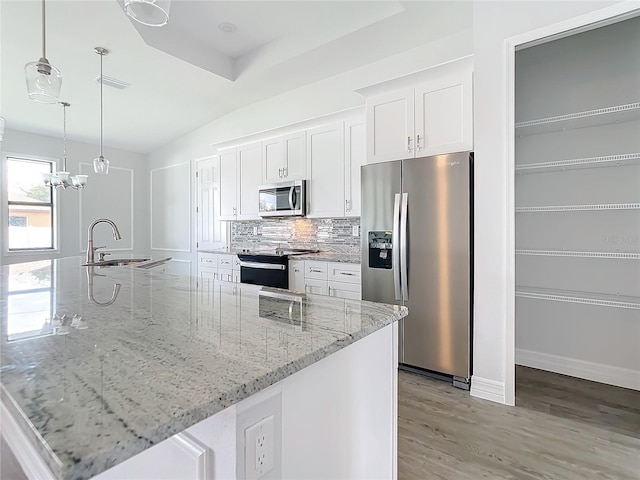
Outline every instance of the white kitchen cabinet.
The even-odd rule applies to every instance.
[[[307,172],[309,179],[307,187],[307,216],[311,218],[336,217],[344,217],[344,122],[339,122],[307,130]]]
[[[305,261],[305,279],[310,279],[327,280],[327,262],[313,261]]]
[[[327,278],[329,281],[345,283],[360,284],[361,282],[361,269],[360,264],[337,262],[327,262]]]
[[[414,136],[414,88],[404,88],[382,93],[367,99],[366,106],[367,144],[367,163],[376,163],[413,157],[412,144]]]
[[[328,285],[326,280],[311,279],[305,278],[305,293],[308,293],[322,295],[328,295]]]
[[[237,255],[229,254],[218,254],[203,252],[198,252],[198,277],[202,280],[217,280],[225,282],[239,283],[239,261]]]
[[[219,218],[222,220],[235,220],[237,211],[237,186],[238,180],[236,154],[236,147],[219,150],[220,172],[220,214]]]
[[[220,221],[220,188],[219,190],[220,162],[218,156],[214,156],[197,162],[196,173],[197,194],[196,217],[197,221],[196,248],[205,249],[212,249],[221,247],[225,241],[225,230],[224,226]]]
[[[289,260],[289,289],[296,291],[305,291],[305,262],[301,260]]]
[[[421,72],[416,78],[416,83],[408,86],[404,85],[395,89],[390,85],[390,90],[367,97],[366,107],[367,137],[367,163],[375,163],[417,157],[472,150],[473,141],[472,83],[473,67],[469,58]]]
[[[300,131],[262,141],[263,163],[263,183],[267,184],[285,181],[300,180],[306,178],[306,131]]]
[[[237,219],[247,220],[252,219],[260,219],[259,212],[258,188],[262,182],[262,148],[261,141],[237,147],[237,172],[238,176],[237,199]]]
[[[308,293],[333,296],[338,298],[353,299],[359,300],[361,297],[360,264],[354,264],[334,262],[304,261],[304,291]]]
[[[350,120],[345,122],[344,128],[345,134],[345,154],[344,161],[345,183],[345,195],[344,216],[349,217],[359,217],[361,213],[361,204],[360,200],[361,188],[361,166],[366,163],[366,123],[362,120]]]
[[[415,125],[416,143],[414,151],[416,157],[427,156],[464,151],[469,151],[473,149],[472,79],[472,69],[468,68],[446,75],[439,76],[415,87]]]
[[[346,299],[358,300],[362,299],[361,298],[360,284],[347,283],[341,282],[327,281],[327,291],[329,296]]]
[[[262,145],[260,142],[219,150],[220,172],[220,220],[239,220],[260,219],[258,212],[258,188],[262,182]]]

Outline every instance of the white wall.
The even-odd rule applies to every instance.
[[[188,134],[153,152],[148,156],[149,170],[176,165],[189,161],[193,162],[191,171],[195,173],[195,160],[215,154],[213,144],[288,125],[355,107],[364,105],[364,98],[354,90],[401,76],[470,54],[472,50],[471,31],[465,31],[430,44],[421,46],[327,79],[251,105],[237,110]],[[167,250],[159,251],[154,250],[154,255],[165,255],[186,261],[195,261],[195,222],[192,222],[191,243],[191,252],[180,252]],[[153,219],[155,228],[163,228],[157,223],[162,222],[168,227],[176,219],[168,215],[164,218],[154,213]],[[195,178],[192,174],[191,195],[191,216],[195,219]]]
[[[513,349],[513,338],[507,339],[507,320],[509,303],[513,304],[513,292],[507,289],[507,279],[514,274],[509,270],[507,246],[508,219],[513,212],[508,211],[507,186],[513,179],[507,177],[507,102],[508,94],[505,39],[603,8],[619,2],[577,1],[560,2],[520,1],[474,1],[473,44],[475,65],[474,76],[475,226],[475,253],[474,375],[472,385],[472,394],[504,403],[513,403],[513,379],[507,363],[507,349]]]
[[[71,173],[87,173],[89,177],[85,192],[69,189],[65,191],[58,190],[56,199],[58,218],[58,251],[24,254],[7,254],[3,244],[0,253],[0,265],[41,259],[83,255],[86,250],[86,230],[91,219],[114,216],[124,238],[117,242],[113,239],[110,227],[99,224],[95,230],[97,245],[107,245],[106,251],[120,250],[116,255],[125,256],[149,253],[149,183],[146,157],[140,154],[104,147],[104,155],[109,160],[113,175],[98,176],[89,170],[93,159],[99,154],[98,145],[67,141],[67,167]],[[7,129],[0,147],[3,155],[11,154],[58,159],[58,168],[61,168],[62,139]],[[3,207],[0,221],[6,224],[6,212]],[[6,188],[3,180],[1,189]]]

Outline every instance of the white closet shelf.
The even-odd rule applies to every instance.
[[[615,123],[640,120],[640,101],[628,104],[612,106],[591,110],[525,121],[515,123],[517,135],[522,136],[583,128]]]
[[[640,253],[624,252],[592,252],[586,251],[544,250],[522,249],[516,249],[515,251],[516,255],[531,256],[563,257],[592,258],[614,259],[635,260],[640,260]]]
[[[550,212],[561,212],[584,211],[594,211],[617,210],[636,210],[640,209],[640,203],[616,203],[614,204],[603,204],[581,205],[560,205],[538,206],[518,207],[514,208],[516,213],[527,213]]]
[[[640,163],[640,152],[638,153],[621,154],[582,158],[522,164],[515,166],[515,171],[519,173],[535,173],[541,170],[549,171],[582,168],[620,166]]]
[[[559,302],[571,303],[627,309],[640,310],[640,298],[636,296],[623,296],[600,294],[589,292],[585,292],[535,288],[531,287],[517,286],[515,295],[516,297]]]

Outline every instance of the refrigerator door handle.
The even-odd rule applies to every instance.
[[[402,289],[402,298],[404,301],[408,300],[408,273],[407,250],[407,225],[408,203],[408,193],[402,193],[402,202],[400,218],[400,265],[401,279],[400,281]]]
[[[400,210],[401,194],[395,194],[393,217],[392,244],[392,268],[393,272],[395,296],[396,300],[401,301],[401,290],[400,267],[400,244],[399,240],[400,230]]]

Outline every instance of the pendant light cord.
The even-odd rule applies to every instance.
[[[103,59],[104,55],[102,52],[100,55],[100,112],[101,116],[100,121],[100,157],[103,158]]]
[[[42,52],[43,52],[42,56],[45,60],[46,58],[46,40],[45,42],[46,35],[46,31],[45,24],[46,22],[45,17],[45,0],[42,0]]]

